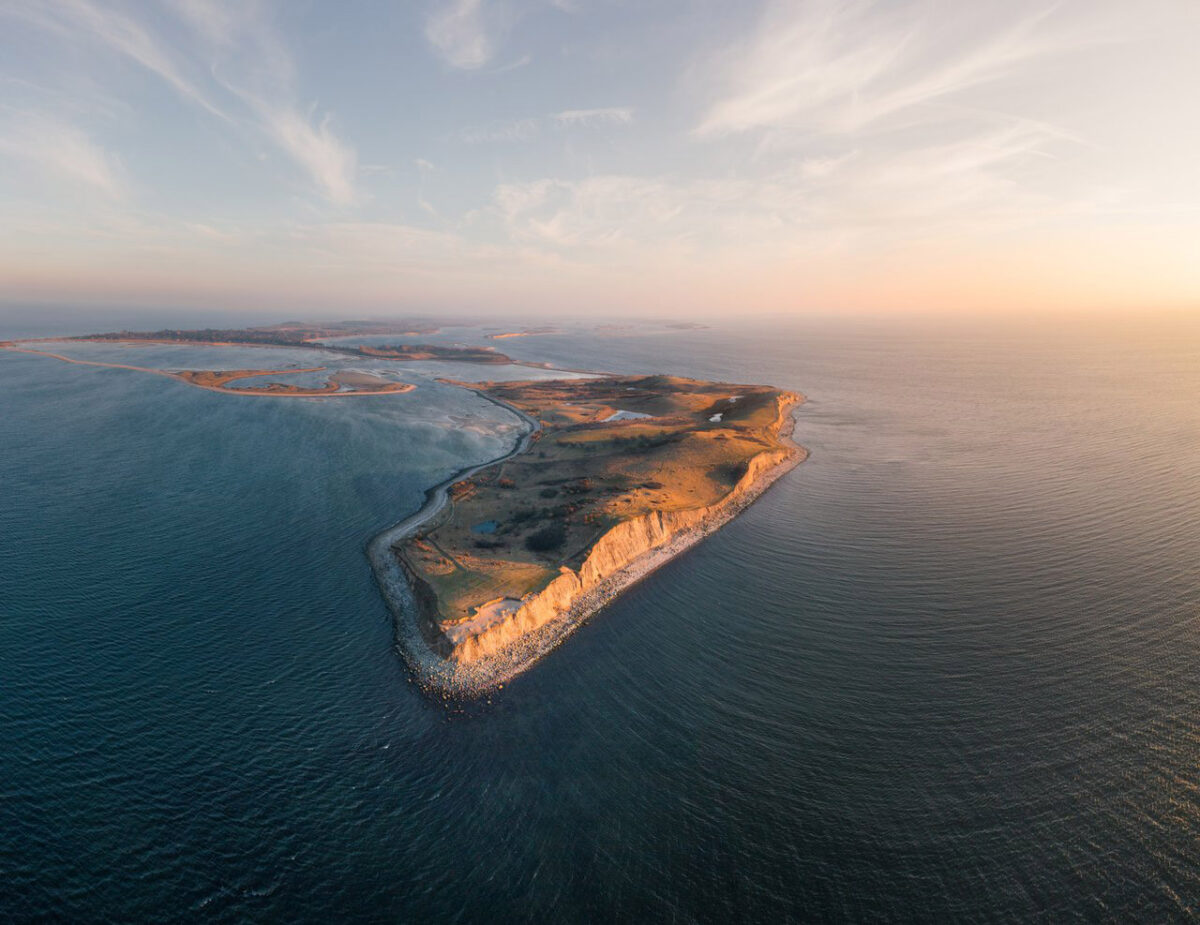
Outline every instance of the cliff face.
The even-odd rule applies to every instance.
[[[432,588],[416,573],[401,549],[395,549],[395,556],[403,571],[410,588],[416,608],[416,623],[421,636],[433,652],[444,658],[453,656],[453,646],[449,639],[441,630],[437,622],[438,612],[437,597]]]
[[[755,497],[765,474],[789,460],[799,458],[801,450],[782,446],[759,454],[750,460],[745,473],[726,496],[716,503],[696,509],[646,514],[616,525],[597,541],[578,571],[563,566],[560,574],[541,591],[523,598],[523,605],[506,619],[463,641],[451,651],[449,657],[463,665],[495,654],[513,642],[564,614],[584,596],[598,589],[600,585],[647,554],[682,536],[725,522]],[[794,406],[802,400],[799,396],[788,393],[777,398],[778,418],[773,432],[778,437]]]

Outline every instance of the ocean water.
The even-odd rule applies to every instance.
[[[735,522],[631,590],[536,667],[484,702],[430,702],[409,681],[363,551],[370,536],[419,505],[423,489],[463,464],[501,453],[513,432],[501,409],[402,367],[418,391],[356,400],[248,399],[205,392],[162,377],[0,353],[0,919],[283,921],[673,921],[1185,919],[1200,909],[1200,329],[1184,322],[980,326],[816,321],[690,330],[565,328],[555,335],[503,340],[499,348],[518,358],[620,372],[661,371],[798,388],[811,398],[798,414],[797,437],[813,454]],[[40,333],[28,319],[0,336]],[[176,365],[210,365],[167,348]]]

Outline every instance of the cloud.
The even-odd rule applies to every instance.
[[[687,182],[665,177],[640,177],[624,175],[599,175],[573,181],[549,178],[523,183],[502,184],[494,191],[491,214],[499,219],[513,240],[519,243],[534,243],[557,249],[613,249],[654,240],[660,244],[683,240],[719,230],[725,219],[746,205],[746,196],[756,194],[757,184],[748,181],[728,180],[701,180]]]
[[[358,202],[355,149],[334,133],[331,113],[316,119],[311,108],[307,114],[295,95],[295,65],[281,37],[257,4],[224,5],[205,0],[183,0],[169,6],[187,30],[189,41],[169,41],[162,26],[149,17],[135,18],[128,8],[113,4],[102,9],[90,0],[47,0],[37,3],[0,3],[0,13],[11,15],[73,42],[91,42],[144,68],[174,90],[181,98],[236,128],[261,134],[307,175],[322,196],[336,207]]]
[[[450,0],[432,13],[427,19],[425,33],[427,40],[447,63],[454,67],[466,70],[473,70],[483,67],[491,60],[495,52],[495,44],[487,29],[484,19],[484,6],[482,0]]]
[[[328,200],[335,205],[352,205],[358,200],[355,181],[357,159],[355,151],[336,137],[329,128],[331,117],[327,113],[315,127],[308,117],[287,106],[262,105],[264,125],[281,149],[305,169],[321,189]]]
[[[773,4],[749,40],[726,53],[719,97],[709,105],[695,132],[701,136],[735,134],[757,129],[782,129],[808,133],[851,133],[883,124],[897,117],[935,119],[940,115],[929,108],[969,90],[1009,79],[1030,80],[1030,63],[1113,37],[1100,18],[1072,20],[1069,29],[1052,20],[1055,7],[1017,3],[1007,8],[1001,21],[969,4],[947,8],[927,0],[903,8],[864,0],[806,0],[800,3]]]
[[[810,251],[833,239],[875,254],[941,236],[988,236],[1078,217],[1103,206],[1085,176],[1067,176],[1055,167],[1087,144],[1076,133],[1029,115],[1051,81],[1049,68],[1062,68],[1070,53],[1116,41],[1119,5],[1100,1],[1070,16],[1059,16],[1061,8],[1020,0],[1001,7],[919,0],[899,4],[875,0],[804,0],[772,3],[747,36],[688,73],[689,89],[707,97],[691,137],[745,153],[736,177],[684,184],[664,180],[660,196],[677,199],[683,206],[664,232],[695,244],[708,239],[747,250]],[[518,232],[586,227],[587,208],[573,196],[554,216],[516,218]],[[715,190],[736,190],[737,201],[714,196]],[[633,236],[638,230],[624,226],[620,235]]]
[[[626,107],[564,110],[545,117],[534,117],[490,123],[484,126],[469,128],[461,131],[459,137],[468,144],[480,144],[502,142],[526,142],[538,137],[547,125],[559,129],[565,130],[593,125],[630,125],[633,120],[633,109]]]
[[[599,123],[620,124],[629,125],[633,119],[633,109],[628,107],[610,107],[602,108],[567,110],[556,113],[551,118],[561,126],[575,126]]]
[[[1094,208],[1085,191],[1038,192],[1026,179],[1062,139],[1049,129],[1031,123],[985,129],[951,141],[920,145],[904,151],[851,150],[840,154],[789,160],[774,169],[740,176],[706,177],[603,175],[574,179],[546,178],[496,187],[490,207],[473,216],[474,223],[495,220],[514,243],[536,246],[585,259],[640,261],[645,254],[667,251],[701,262],[726,260],[730,255],[819,253],[835,243],[856,241],[870,249],[957,233],[994,234],[1088,213]]]
[[[317,119],[315,103],[304,110],[295,97],[296,66],[281,37],[255,5],[229,7],[214,4],[208,0],[188,0],[176,10],[208,45],[214,79],[243,103],[254,116],[256,125],[286,157],[306,172],[321,194],[334,206],[354,205],[361,198],[357,188],[357,152],[334,132],[332,113],[326,112]]]
[[[491,68],[484,73],[489,76],[499,75],[525,67],[532,63],[533,59],[531,55],[526,54],[516,60],[509,63]]]
[[[167,47],[135,19],[116,8],[101,8],[88,0],[45,0],[38,4],[0,4],[0,13],[15,16],[66,38],[91,38],[158,76],[186,99],[222,119],[228,119],[226,113],[197,84]]]
[[[500,142],[518,142],[527,141],[537,136],[540,130],[540,120],[533,117],[522,119],[490,123],[486,125],[464,129],[458,134],[462,141],[468,144],[484,144]]]
[[[0,153],[18,161],[55,181],[64,181],[98,191],[111,198],[121,198],[127,186],[118,160],[77,127],[43,115],[21,114],[6,123],[0,131]]]
[[[450,66],[467,71],[478,71],[493,61],[503,38],[516,22],[544,7],[549,7],[563,13],[577,12],[576,4],[570,0],[436,0],[436,4],[426,17],[424,35],[434,52]],[[532,62],[532,56],[525,54],[515,60],[481,72],[489,76],[496,75],[524,67]]]
[[[211,0],[173,0],[173,7],[177,15],[187,21],[213,45],[232,45],[244,22],[244,6],[241,12],[235,6],[218,3]]]
[[[360,269],[374,268],[388,271],[431,272],[442,271],[452,266],[467,250],[462,239],[452,234],[395,223],[381,222],[335,222],[319,225],[299,226],[289,234],[330,264]]]

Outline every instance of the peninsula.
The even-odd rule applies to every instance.
[[[520,437],[504,456],[464,470],[428,491],[421,509],[370,541],[367,556],[394,617],[400,647],[419,683],[430,692],[470,696],[492,689],[530,666],[624,589],[729,521],[807,454],[790,440],[793,409],[805,399],[799,394],[761,385],[737,385],[660,375],[623,376],[555,370],[575,377],[476,382],[440,380],[471,391],[513,413],[523,425]],[[553,369],[537,363],[518,363],[488,347],[417,344],[349,345],[324,342],[331,337],[431,333],[428,329],[368,323],[326,325],[292,323],[264,328],[128,331],[57,340],[293,348],[384,361],[455,360],[472,364],[506,364]],[[168,370],[73,357],[50,351],[48,340],[0,341],[0,348],[51,357],[69,363],[134,370],[173,378],[199,388],[239,395],[318,397],[383,395],[412,390],[414,386],[355,369],[332,370],[323,384],[308,386],[271,378],[324,372],[325,366],[286,369]]]
[[[790,442],[793,409],[804,397],[765,386],[719,384],[666,376],[605,376],[586,379],[469,384],[459,383],[512,410],[527,423],[524,438],[501,460],[465,473],[431,490],[422,511],[378,537],[369,548],[373,566],[396,617],[402,647],[422,685],[436,691],[469,695],[498,685],[526,668],[622,590],[733,518],[781,475],[805,458],[805,451]]]

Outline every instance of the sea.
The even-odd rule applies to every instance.
[[[510,447],[517,430],[506,412],[436,378],[467,375],[460,363],[386,367],[416,391],[348,400],[253,397],[206,392],[168,378],[0,351],[0,920],[93,922],[691,922],[1184,920],[1200,916],[1200,324],[1186,318],[846,319],[720,320],[707,325],[562,323],[555,333],[493,342],[510,356],[574,369],[675,374],[801,390],[795,438],[812,454],[736,520],[625,593],[527,673],[477,701],[431,699],[412,682],[364,551],[371,537],[419,507],[427,486]],[[72,356],[169,368],[265,368],[315,365],[305,352],[74,344]],[[122,328],[122,318],[27,311],[0,314],[0,339]],[[500,324],[444,328],[440,342],[476,343]],[[181,325],[168,314],[140,326]]]

